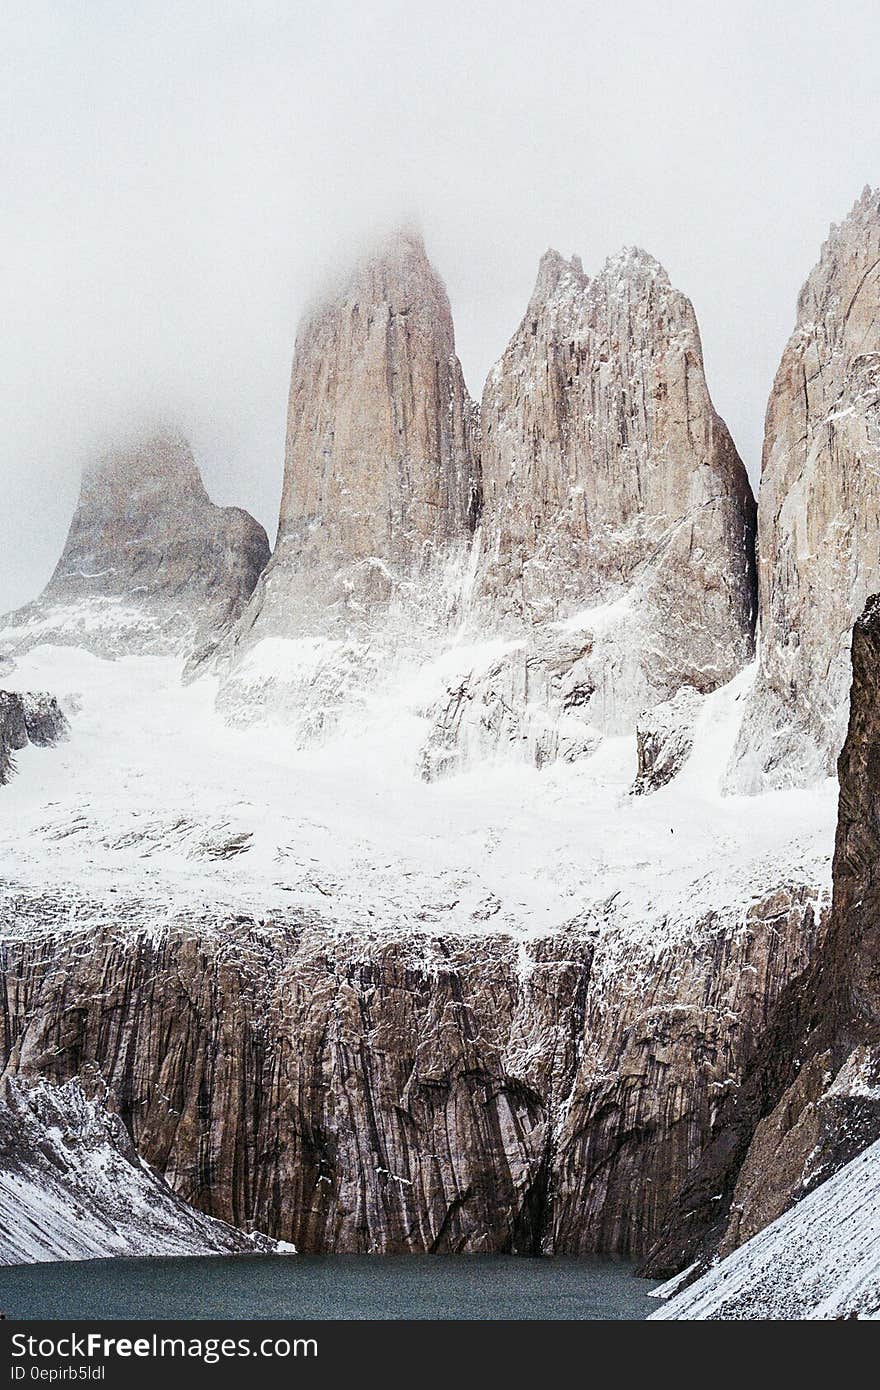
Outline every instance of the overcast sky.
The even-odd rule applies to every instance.
[[[228,3],[149,0],[0,0],[0,470],[0,609],[30,598],[48,578],[64,542],[84,453],[140,417],[175,416],[189,433],[213,498],[252,509],[274,538],[281,481],[286,394],[297,315],[315,283],[378,226],[416,218],[450,293],[464,372],[474,396],[524,311],[540,255],[548,245],[581,255],[588,273],[623,244],[640,244],[657,256],[696,304],[711,391],[756,479],[767,393],[794,316],[796,295],[833,220],[841,220],[866,183],[880,184],[880,7],[875,0],[627,3],[340,0]]]

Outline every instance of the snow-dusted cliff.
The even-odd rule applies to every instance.
[[[805,968],[822,930],[835,802],[833,791],[773,794],[755,804],[721,797],[719,785],[749,677],[704,698],[693,728],[694,750],[675,780],[645,798],[629,795],[637,769],[636,738],[607,739],[593,760],[544,770],[508,764],[431,784],[412,773],[424,720],[398,705],[374,733],[304,750],[272,728],[231,729],[214,709],[211,681],[181,687],[173,660],[129,657],[111,663],[76,649],[33,649],[19,660],[19,678],[39,686],[51,672],[60,698],[79,707],[68,740],[50,753],[27,747],[0,801],[0,904],[6,1071],[26,1079],[100,1075],[143,1156],[181,1197],[212,1215],[318,1250],[532,1249],[645,1253],[772,1019],[775,1000]]]

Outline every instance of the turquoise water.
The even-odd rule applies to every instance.
[[[612,1320],[644,1318],[658,1305],[646,1295],[653,1284],[635,1277],[627,1264],[590,1260],[465,1256],[403,1257],[332,1257],[274,1256],[94,1260],[0,1268],[0,1309],[10,1318],[79,1318],[386,1319],[543,1319]]]

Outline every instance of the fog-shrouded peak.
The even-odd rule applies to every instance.
[[[33,603],[8,616],[0,631],[0,652],[7,657],[38,644],[81,645],[108,656],[145,651],[193,655],[214,644],[228,625],[238,617],[270,555],[266,532],[247,512],[235,507],[219,508],[210,501],[189,443],[178,429],[146,429],[96,454],[83,469],[79,498],[60,560],[43,594]]]
[[[471,406],[455,351],[452,316],[445,287],[429,262],[420,233],[407,226],[386,237],[357,263],[346,283],[309,313],[297,334],[289,399],[284,485],[278,535],[302,553],[306,563],[342,564],[372,558],[409,570],[423,567],[437,547],[462,537],[473,527],[476,483]]]

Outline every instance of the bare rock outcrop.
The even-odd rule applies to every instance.
[[[388,596],[392,587],[429,568],[448,547],[473,533],[479,500],[479,483],[474,460],[474,414],[456,354],[449,299],[417,233],[402,230],[359,265],[339,296],[315,310],[297,336],[289,397],[284,481],[279,524],[279,547],[273,565],[273,583],[280,588],[277,570],[291,558],[297,588],[289,596],[287,622],[297,633],[312,621],[324,635],[335,616],[360,617],[362,607]]]
[[[640,576],[650,579],[649,594],[666,620],[662,633],[670,649],[688,639],[674,663],[676,672],[689,662],[708,676],[690,682],[699,688],[720,683],[749,656],[754,616],[752,535],[756,513],[746,474],[726,427],[714,411],[705,381],[700,338],[692,305],[653,258],[637,249],[610,259],[594,279],[586,278],[576,257],[569,263],[553,251],[544,256],[526,316],[486,383],[481,413],[486,558],[482,586],[496,609],[535,619],[559,618],[616,597]],[[677,612],[686,594],[688,613]]]
[[[144,436],[95,460],[84,472],[78,504],[60,561],[46,589],[36,601],[6,616],[0,625],[0,650],[6,657],[43,643],[82,646],[106,657],[142,652],[205,655],[241,613],[270,554],[265,531],[245,510],[217,506],[208,497],[188,443],[175,433]]]
[[[632,788],[633,794],[640,795],[654,791],[668,784],[681,770],[692,751],[695,725],[701,702],[700,695],[692,687],[684,686],[669,700],[640,715],[636,729],[638,772]]]
[[[475,607],[482,627],[523,635],[501,664],[495,658],[466,678],[470,712],[500,703],[511,712],[498,737],[518,739],[522,725],[575,723],[560,741],[564,748],[595,746],[595,734],[631,732],[640,712],[669,698],[686,684],[705,694],[730,679],[752,656],[756,601],[754,555],[755,504],[742,462],[708,395],[696,317],[688,299],[672,287],[664,270],[645,252],[630,250],[610,260],[593,280],[553,251],[544,256],[527,314],[486,383],[481,410],[482,551],[475,584]],[[434,744],[458,717],[458,682],[435,712]]]
[[[833,774],[847,728],[851,632],[868,596],[880,586],[880,191],[867,188],[844,222],[833,229],[799,297],[796,328],[784,352],[767,409],[759,510],[760,670],[731,764],[728,782],[732,790],[753,792],[769,786],[807,785]]]
[[[6,783],[14,770],[14,754],[30,744],[42,747],[51,747],[66,736],[69,725],[56,697],[46,692],[15,692],[0,690],[0,787]]]
[[[573,762],[592,753],[601,739],[596,731],[583,718],[581,712],[594,690],[589,670],[585,670],[592,644],[575,631],[567,639],[556,632],[536,633],[529,639],[502,643],[500,651],[464,669],[427,711],[431,730],[420,751],[419,769],[428,782],[467,765],[515,758],[540,768],[557,761]]]

